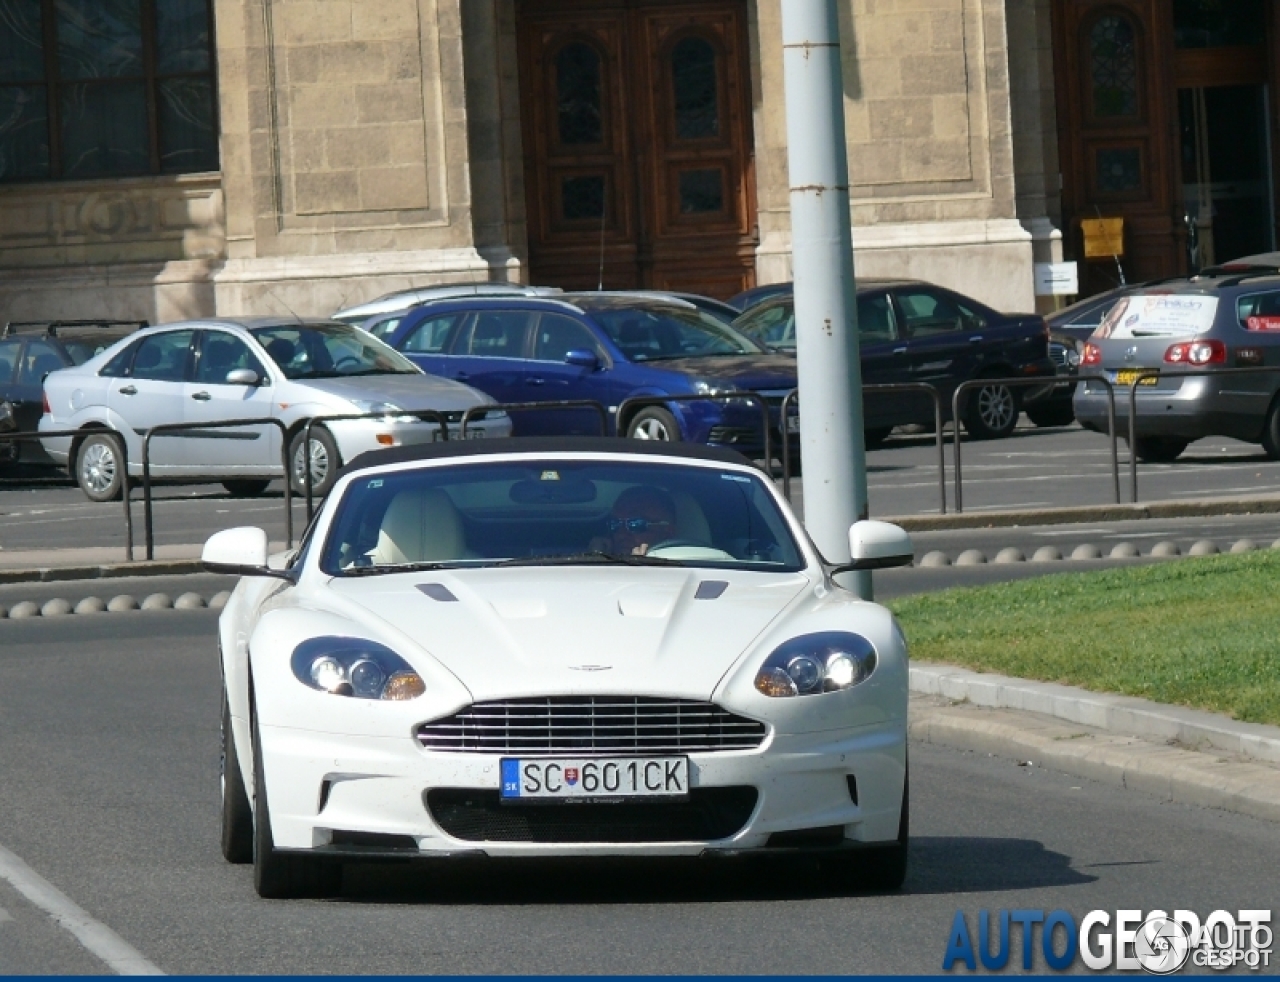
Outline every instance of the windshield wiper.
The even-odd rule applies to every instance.
[[[496,567],[536,566],[551,565],[574,565],[595,563],[634,566],[683,566],[681,562],[671,559],[642,555],[625,555],[599,551],[589,551],[577,554],[513,558],[492,564]]]
[[[344,577],[355,576],[366,576],[414,572],[473,568],[474,564],[459,562],[414,562],[410,563],[350,567],[341,570],[339,575]]]

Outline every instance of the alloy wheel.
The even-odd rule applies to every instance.
[[[633,438],[643,440],[665,441],[670,442],[672,438],[663,421],[657,418],[649,417],[639,422],[635,427],[632,433]]]
[[[999,432],[1009,427],[1015,412],[1015,402],[1012,390],[1005,386],[987,386],[978,390],[978,413],[981,420],[990,430]]]
[[[81,477],[83,485],[97,494],[105,494],[112,486],[116,478],[116,461],[114,451],[107,443],[94,443],[85,450],[81,462]]]
[[[299,445],[294,454],[293,469],[296,482],[299,487],[305,487],[304,466],[304,459],[309,455],[312,488],[316,488],[323,484],[329,472],[329,457],[326,447],[319,441],[313,439],[310,443],[310,453],[306,455],[303,445]]]

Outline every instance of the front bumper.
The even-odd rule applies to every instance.
[[[906,720],[852,729],[800,735],[773,734],[756,750],[689,755],[691,789],[753,787],[758,792],[755,805],[742,827],[726,838],[702,841],[624,842],[562,842],[494,841],[456,838],[445,832],[426,805],[426,793],[434,787],[496,792],[499,786],[499,755],[426,752],[411,738],[356,737],[261,725],[262,749],[273,835],[277,848],[333,855],[362,855],[387,851],[399,856],[486,855],[498,857],[636,855],[692,856],[705,853],[765,850],[772,833],[843,826],[844,842],[870,844],[896,841],[906,768]],[[237,720],[237,741],[247,740],[247,727]],[[575,808],[573,804],[550,804],[540,808]],[[378,850],[379,841],[399,848]]]
[[[421,420],[406,416],[389,416],[384,418],[325,422],[325,426],[334,437],[343,460],[347,461],[364,452],[392,447],[420,445],[438,442],[441,438],[441,425],[433,420]],[[511,436],[512,424],[510,417],[504,415],[498,418],[474,419],[468,422],[467,439],[505,438]],[[448,413],[447,425],[449,441],[463,439],[458,413]]]

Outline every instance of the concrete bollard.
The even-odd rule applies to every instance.
[[[1127,542],[1122,542],[1115,545],[1110,552],[1110,558],[1115,559],[1137,558],[1141,555],[1140,551],[1135,544]]]
[[[1077,561],[1102,559],[1102,553],[1100,548],[1092,544],[1081,544],[1074,549],[1071,555],[1071,559]]]
[[[123,612],[137,610],[138,604],[135,598],[129,595],[119,595],[112,598],[107,605],[107,610],[111,612]]]
[[[63,598],[56,598],[46,602],[41,609],[41,615],[44,617],[53,617],[66,616],[72,614],[73,610],[71,603],[67,600]]]
[[[1216,544],[1210,540],[1200,540],[1193,544],[1189,551],[1189,555],[1195,557],[1218,555],[1220,551]]]
[[[1008,564],[1021,563],[1026,561],[1026,557],[1021,550],[1015,547],[1007,547],[999,551],[995,558],[995,563],[1000,564]]]
[[[106,612],[107,608],[107,604],[101,598],[95,597],[90,597],[82,599],[75,607],[74,612],[78,615]]]
[[[1169,558],[1181,556],[1181,551],[1175,542],[1163,541],[1154,545],[1149,555],[1159,558]]]
[[[1059,561],[1063,560],[1063,556],[1060,550],[1054,546],[1042,546],[1035,551],[1032,558],[1032,562],[1046,562]]]
[[[957,559],[955,565],[958,566],[970,566],[983,565],[987,563],[987,559],[985,555],[982,551],[975,549],[970,549],[962,552]]]

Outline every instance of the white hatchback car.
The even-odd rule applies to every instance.
[[[842,589],[773,484],[732,450],[579,437],[406,448],[365,455],[348,466],[296,553],[268,560],[266,533],[249,527],[219,532],[204,547],[207,569],[242,575],[219,621],[223,690],[222,849],[229,862],[254,863],[257,892],[270,898],[333,891],[346,861],[481,853],[497,857],[816,852],[870,888],[895,889],[905,876],[907,849],[907,646],[893,614]],[[911,539],[897,526],[860,521],[849,531],[854,570],[909,564]]]
[[[130,475],[140,475],[144,435],[155,425],[274,418],[286,425],[295,488],[301,489],[305,475],[304,426],[311,417],[383,413],[378,419],[337,421],[313,427],[309,458],[314,492],[324,496],[332,486],[342,462],[374,448],[433,442],[441,436],[439,422],[404,414],[431,409],[444,414],[451,438],[460,436],[463,411],[494,403],[490,397],[462,383],[426,374],[393,349],[355,327],[339,323],[258,318],[180,322],[139,331],[81,365],[53,372],[45,380],[45,410],[39,430],[84,430],[83,437],[47,437],[41,441],[51,458],[68,468],[91,501],[114,500],[123,485],[118,458],[122,437],[127,449]],[[154,477],[220,480],[231,493],[258,494],[283,471],[280,428],[265,424],[240,428],[195,429],[152,437],[149,454]],[[509,437],[512,422],[498,410],[471,416],[467,437]]]

